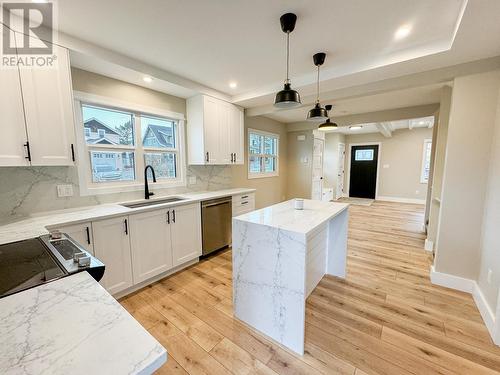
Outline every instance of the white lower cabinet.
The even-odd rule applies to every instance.
[[[91,222],[85,222],[85,223],[70,225],[62,226],[58,226],[50,229],[56,229],[63,233],[66,233],[80,245],[93,255],[94,255],[92,226]]]
[[[169,210],[159,210],[130,215],[130,236],[131,242],[133,277],[134,283],[139,283],[164,272],[172,267],[172,247],[170,223],[171,221]]]
[[[200,203],[174,207],[172,211],[171,231],[173,258],[173,266],[177,266],[195,258],[201,256],[202,247],[201,240],[201,214]]]
[[[121,217],[92,222],[93,235],[94,239],[94,255],[105,264],[105,272],[101,284],[107,289],[110,294],[115,294],[128,288],[133,285],[131,251],[129,238],[130,228],[128,216]]]

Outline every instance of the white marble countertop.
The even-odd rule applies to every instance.
[[[122,203],[130,203],[135,201],[122,202],[63,210],[38,214],[22,220],[0,226],[0,244],[12,242],[35,237],[49,233],[48,229],[58,225],[75,224],[91,220],[97,220],[135,213],[193,203],[205,200],[234,195],[247,193],[256,191],[255,189],[243,188],[235,188],[222,190],[169,195],[172,196],[186,198],[180,201],[137,208],[130,208],[119,205]],[[156,196],[150,201],[161,200],[167,196]],[[137,200],[138,203],[143,200]]]
[[[343,203],[327,202],[304,199],[304,210],[298,210],[294,209],[294,199],[253,211],[236,217],[232,219],[251,223],[264,225],[280,229],[303,234],[307,234],[319,226],[337,215],[341,212],[348,208],[349,204]]]
[[[0,374],[150,374],[165,363],[167,355],[165,348],[153,337],[108,293],[85,271],[0,299]]]

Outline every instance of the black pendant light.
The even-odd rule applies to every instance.
[[[278,108],[292,108],[301,105],[300,94],[296,91],[291,89],[289,77],[289,39],[290,33],[294,30],[297,18],[296,14],[290,13],[286,13],[280,17],[280,20],[282,31],[287,34],[286,57],[286,79],[284,82],[284,89],[277,93],[275,99],[274,106]]]
[[[316,53],[313,57],[314,64],[317,66],[317,98],[316,102],[315,107],[311,109],[308,113],[307,117],[307,121],[324,121],[329,117],[325,108],[321,107],[319,98],[320,94],[320,86],[319,88],[320,80],[320,67],[324,62],[326,57],[326,53]]]
[[[318,130],[321,131],[327,131],[335,129],[339,128],[337,127],[339,126],[335,123],[331,122],[331,120],[328,116],[327,121],[319,125]],[[330,105],[326,105],[325,108],[325,109],[328,113],[332,108],[334,106]]]

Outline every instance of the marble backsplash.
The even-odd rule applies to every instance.
[[[84,196],[80,196],[77,171],[76,167],[2,167],[0,171],[0,224],[14,221],[34,213],[100,204],[138,199],[143,197],[144,191],[140,191]],[[230,188],[232,178],[230,166],[188,166],[187,171],[187,177],[196,176],[196,184],[181,187],[166,189],[151,189],[161,195],[176,194],[193,191],[217,190]],[[73,184],[73,196],[60,198],[57,195],[57,184]]]

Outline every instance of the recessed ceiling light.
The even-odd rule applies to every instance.
[[[233,81],[229,83],[229,87],[233,89],[237,87],[237,82],[235,82]]]
[[[362,126],[358,125],[354,125],[356,126],[349,126],[349,129],[352,130],[358,130],[362,129]]]
[[[395,31],[394,37],[396,40],[400,40],[406,37],[410,34],[411,30],[411,26],[409,25],[404,25],[400,27],[399,27],[396,32]]]
[[[148,76],[144,76],[143,79],[143,81],[147,83],[151,83],[153,79],[152,78]]]

